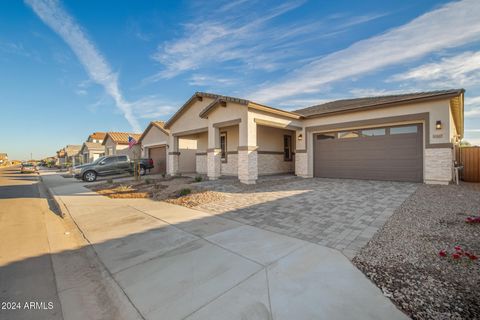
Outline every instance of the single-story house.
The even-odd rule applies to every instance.
[[[101,144],[105,138],[106,134],[105,132],[95,132],[91,134],[90,134],[87,139],[86,141],[89,142],[95,143],[99,143]]]
[[[8,158],[8,154],[6,153],[0,153],[0,165],[7,165],[9,163]]]
[[[105,150],[104,146],[100,143],[90,142],[86,141],[88,142],[84,142],[80,151],[81,159],[82,159],[82,163],[90,163],[94,161],[105,154]]]
[[[183,170],[207,174],[210,179],[216,179],[222,176],[236,176],[244,183],[255,183],[259,175],[293,173],[301,177],[351,178],[358,179],[409,181],[446,184],[452,180],[455,154],[454,149],[462,138],[464,129],[464,89],[426,92],[342,100],[335,101],[293,111],[282,110],[244,99],[201,92],[196,93],[163,125],[170,133],[168,146],[167,173],[173,175],[180,173],[180,162],[191,154],[183,154],[179,147],[186,142],[196,151],[195,161]]]
[[[105,154],[105,149],[102,143],[106,135],[106,132],[94,132],[88,136],[86,142],[83,143],[80,153],[82,159],[82,163],[88,163],[92,162]]]
[[[81,145],[68,145],[64,148],[65,156],[65,165],[71,165],[73,166],[78,165],[82,163],[82,158],[80,154]]]
[[[102,144],[104,147],[104,151],[105,155],[128,155],[132,159],[140,156],[140,144],[136,145],[130,149],[128,146],[128,137],[130,136],[134,138],[137,142],[142,134],[123,132],[107,132],[103,141]]]
[[[57,159],[55,164],[60,167],[62,167],[66,164],[65,149],[63,148],[56,152],[57,155]]]
[[[160,121],[154,121],[149,124],[140,137],[138,141],[141,145],[142,149],[142,157],[147,158],[151,158],[154,164],[154,168],[149,172],[154,173],[166,173],[167,149],[169,132],[164,127],[164,122]]]

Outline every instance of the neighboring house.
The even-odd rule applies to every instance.
[[[140,146],[139,144],[132,148],[128,148],[128,137],[131,136],[138,141],[140,138],[141,134],[134,133],[120,132],[107,132],[103,141],[102,144],[104,148],[105,155],[128,155],[132,159],[140,156]]]
[[[61,167],[65,166],[67,161],[66,162],[66,157],[65,148],[62,148],[56,152],[57,154],[57,160],[55,164],[59,167]]]
[[[82,163],[88,163],[92,162],[105,154],[105,149],[102,143],[88,142],[89,141],[85,142],[84,142],[80,150],[81,159]]]
[[[6,153],[0,153],[0,166],[5,165],[7,165],[9,163],[8,158],[8,154]]]
[[[168,146],[169,133],[164,127],[164,122],[160,121],[154,121],[149,124],[140,137],[138,141],[140,143],[143,150],[142,153],[142,157],[147,158],[152,158],[154,164],[154,168],[149,172],[154,173],[166,173],[167,150]],[[195,153],[193,153],[192,158],[195,159]]]
[[[222,176],[236,176],[244,183],[255,183],[259,175],[286,173],[293,173],[302,177],[348,178],[361,179],[405,181],[432,183],[449,183],[452,179],[454,160],[454,149],[463,136],[464,89],[459,89],[365,98],[340,100],[294,111],[285,111],[242,99],[201,92],[195,93],[163,126],[170,132],[167,165],[167,173],[174,175],[184,170],[207,174],[210,179],[216,179]],[[181,152],[180,147],[184,141],[196,149],[195,163],[182,169],[180,165],[186,156]]]
[[[86,142],[98,143],[102,144],[103,140],[105,139],[106,133],[104,132],[95,132],[88,136]]]
[[[73,166],[78,165],[82,163],[82,158],[80,153],[80,149],[83,147],[80,145],[68,145],[64,148],[65,156],[65,164]]]

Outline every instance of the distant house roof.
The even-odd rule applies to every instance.
[[[100,140],[104,140],[106,133],[107,132],[95,132],[89,135],[90,140],[91,139]]]
[[[302,115],[306,118],[342,112],[348,112],[360,109],[365,109],[390,106],[404,104],[414,102],[421,102],[455,97],[465,92],[464,89],[453,89],[451,90],[445,90],[404,94],[383,96],[369,97],[350,99],[338,100],[325,103],[301,109],[295,110],[294,112]]]
[[[104,146],[100,143],[88,142],[89,141],[85,142],[84,142],[80,151],[80,152],[84,152],[86,148],[87,149],[90,151],[94,151],[92,150],[98,151],[102,151],[104,150]]]
[[[141,134],[136,133],[120,132],[107,132],[104,139],[101,145],[105,145],[107,139],[109,138],[114,142],[117,144],[128,144],[128,137],[131,136],[136,140],[138,141],[140,139],[141,135]]]
[[[141,142],[151,128],[154,127],[158,128],[160,130],[168,136],[169,135],[169,131],[166,129],[165,128],[165,122],[161,121],[152,121],[147,127],[144,131],[140,137],[140,138],[136,141]]]
[[[80,145],[67,145],[65,148],[65,153],[67,157],[69,156],[73,156],[79,153],[80,150],[82,146]]]

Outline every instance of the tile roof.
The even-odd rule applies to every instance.
[[[416,102],[433,100],[457,96],[464,92],[464,89],[453,89],[449,90],[443,90],[426,92],[422,92],[394,95],[369,97],[350,99],[338,100],[293,111],[306,117],[311,117],[321,115],[345,111],[353,111],[357,109],[380,107],[392,105],[397,105],[412,102]]]
[[[163,121],[153,121],[149,123],[149,124],[142,134],[141,135],[139,139],[136,140],[139,142],[141,142],[153,125],[159,129],[168,136],[169,135],[169,131],[166,129],[165,128],[165,122]]]
[[[106,132],[96,132],[92,133],[89,137],[89,138],[99,140],[103,140],[105,138]]]
[[[82,147],[82,150],[86,148],[88,148],[90,150],[104,150],[104,145],[103,147],[102,143],[86,142],[85,141]]]
[[[107,132],[104,140],[102,144],[105,144],[106,139],[107,141],[107,135],[113,141],[118,144],[128,144],[128,136],[132,136],[135,140],[139,140],[141,136],[142,135],[137,133],[119,132]]]
[[[260,104],[249,100],[234,97],[204,92],[197,92],[188,99],[178,110],[165,124],[165,128],[169,128],[193,102],[205,97],[206,98],[214,99],[215,100],[200,112],[200,117],[204,117],[214,108],[220,103],[227,102],[231,102],[247,106],[253,104],[261,108],[265,111],[277,111],[281,112],[285,114],[293,114],[293,112],[279,109]]]
[[[68,156],[77,155],[80,150],[82,146],[80,145],[67,145],[65,148],[65,154]]]

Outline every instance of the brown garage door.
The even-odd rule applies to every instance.
[[[406,125],[402,126],[363,129],[319,134],[314,135],[314,173],[315,177],[361,179],[378,180],[409,181],[421,182],[423,178],[423,162],[422,125]]]
[[[167,147],[164,146],[160,147],[149,148],[149,157],[153,159],[154,167],[151,171],[151,173],[166,173],[166,148]]]

